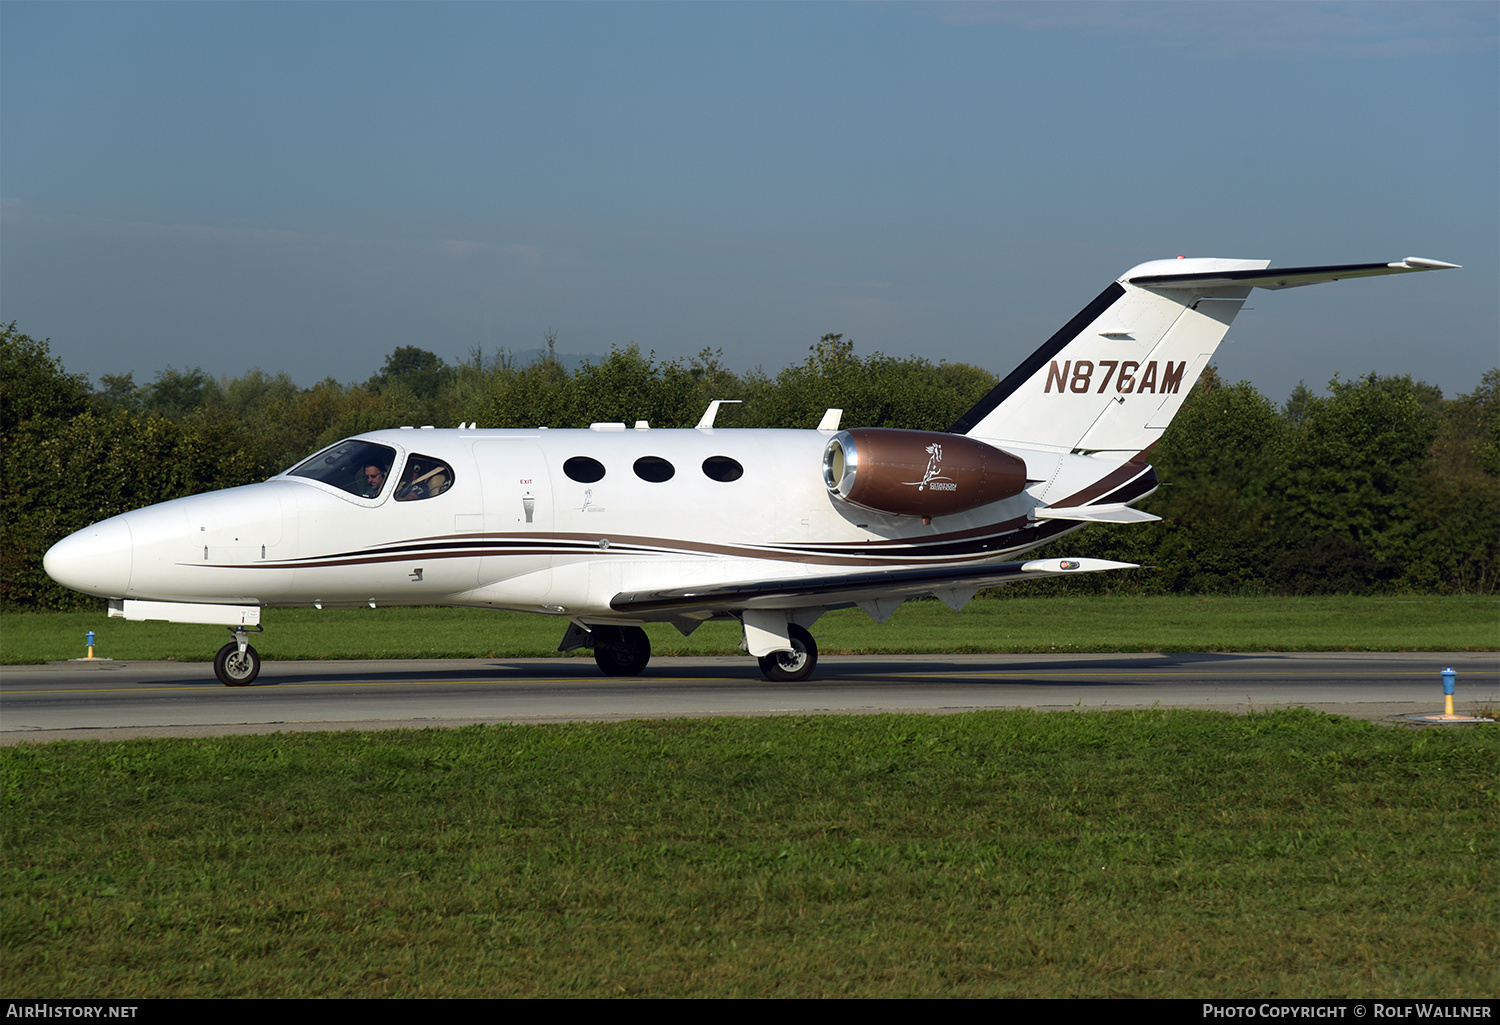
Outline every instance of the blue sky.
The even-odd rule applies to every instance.
[[[736,370],[796,363],[826,331],[853,337],[858,350],[975,363],[1003,375],[1119,274],[1140,261],[1178,255],[1268,259],[1286,266],[1428,257],[1464,264],[1465,270],[1255,294],[1218,355],[1221,372],[1282,401],[1299,379],[1319,388],[1334,374],[1411,374],[1453,393],[1472,390],[1500,353],[1500,6],[1493,3],[718,4],[6,3],[0,21],[0,320],[46,338],[72,372],[152,377],[168,364],[224,374],[286,370],[300,383],[365,380],[397,345],[419,345],[452,360],[482,349],[532,350],[553,330],[561,352],[598,353],[632,342],[666,360],[717,347]]]

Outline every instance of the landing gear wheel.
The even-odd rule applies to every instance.
[[[816,643],[808,631],[793,623],[789,627],[789,639],[793,650],[774,652],[757,660],[766,679],[775,682],[799,682],[808,678],[814,670],[818,656]]]
[[[595,661],[601,671],[607,676],[633,676],[641,673],[649,661],[651,655],[649,640],[644,630],[638,627],[614,627],[605,626],[593,628],[593,648]]]
[[[247,646],[242,657],[237,642],[230,642],[219,650],[214,660],[214,670],[217,677],[225,686],[236,687],[247,686],[256,679],[261,666],[261,660],[254,646]]]

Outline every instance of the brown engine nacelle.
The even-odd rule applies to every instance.
[[[876,511],[930,517],[962,512],[1021,493],[1027,483],[1026,464],[1014,455],[966,436],[936,432],[873,428],[858,428],[839,432],[828,442],[823,459],[823,477],[830,492],[838,499]]]

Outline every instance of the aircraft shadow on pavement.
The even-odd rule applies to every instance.
[[[502,660],[456,660],[452,665],[410,665],[396,661],[372,663],[281,663],[267,661],[260,677],[248,689],[293,685],[408,684],[450,684],[496,682],[579,682],[626,687],[677,682],[720,680],[726,683],[756,683],[780,688],[824,685],[884,683],[966,685],[1135,686],[1145,681],[1130,679],[1101,679],[1099,675],[1114,670],[1138,673],[1277,657],[1282,653],[1250,654],[1199,652],[1176,652],[1106,656],[1006,656],[954,659],[943,656],[827,656],[812,679],[798,683],[773,683],[762,678],[754,661],[728,656],[708,665],[701,659],[658,658],[639,676],[610,677],[600,674],[588,660],[580,658],[545,658]],[[179,683],[185,686],[219,685],[212,679],[150,681],[155,685]],[[1088,679],[1066,679],[1067,674],[1087,675]]]

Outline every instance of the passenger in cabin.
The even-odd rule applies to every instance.
[[[418,500],[434,497],[447,489],[452,481],[451,473],[446,465],[426,457],[414,456],[408,463],[396,490],[395,500],[399,502]]]

